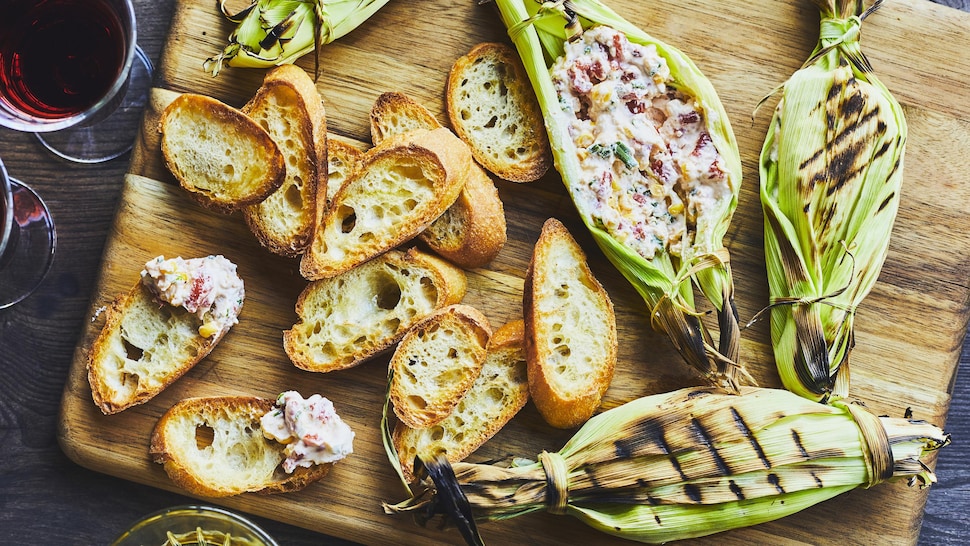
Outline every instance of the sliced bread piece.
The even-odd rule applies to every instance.
[[[421,129],[431,130],[443,127],[431,112],[425,107],[402,92],[386,92],[379,95],[370,112],[370,123],[372,142],[375,147],[392,135],[398,135]]]
[[[162,415],[151,434],[150,453],[154,462],[162,464],[166,473],[177,486],[194,495],[209,497],[224,497],[250,492],[275,493],[299,490],[324,477],[334,464],[329,463],[297,468],[289,474],[280,467],[286,456],[284,452],[285,444],[266,438],[261,425],[261,418],[275,409],[275,400],[257,397],[232,396],[228,397],[191,398],[180,401]]]
[[[300,272],[306,279],[315,280],[332,277],[351,269],[415,237],[454,203],[463,186],[472,160],[468,147],[449,130],[443,128],[430,131],[414,131],[399,139],[393,139],[366,152],[356,173],[337,193],[321,225],[317,225],[311,245],[301,259]]]
[[[410,329],[398,345],[390,361],[393,376],[390,386],[390,397],[396,415],[401,422],[412,428],[423,428],[437,424],[448,416],[477,378],[484,362],[491,329],[487,319],[480,311],[468,305],[458,304],[441,309]]]
[[[229,213],[261,201],[278,189],[283,182],[285,174],[283,155],[266,130],[242,112],[212,97],[190,93],[186,93],[179,96],[165,108],[160,118],[161,149],[165,165],[191,197],[205,207],[224,213]]]
[[[435,252],[459,266],[468,269],[483,267],[494,259],[502,249],[507,241],[507,225],[504,207],[497,188],[487,172],[476,164],[473,164],[458,199],[444,213],[419,235],[419,239]]]
[[[101,314],[105,322],[89,351],[86,365],[88,378],[94,402],[104,414],[113,414],[148,401],[174,382],[209,354],[229,331],[241,309],[244,296],[239,278],[233,297],[238,303],[233,302],[218,311],[220,317],[215,321],[211,310],[188,309],[185,305],[161,302],[156,293],[141,280],[126,294],[115,299]]]
[[[467,287],[467,280],[462,270],[440,258],[413,248],[406,252],[392,250],[375,259],[335,277],[309,283],[297,300],[296,311],[300,321],[283,333],[284,350],[296,367],[309,371],[326,372],[353,367],[387,349],[400,340],[410,328],[438,309],[462,301]]]
[[[617,334],[614,310],[611,299],[588,267],[585,254],[564,225],[552,217],[545,222],[526,275],[523,301],[530,394],[535,405],[549,425],[559,428],[572,428],[583,423],[593,415],[612,380],[617,353]]]
[[[319,208],[324,215],[335,195],[347,180],[352,178],[356,169],[358,168],[364,152],[356,146],[333,135],[329,135],[327,141],[327,182],[323,206]],[[319,200],[322,193],[317,196]]]
[[[437,454],[442,452],[451,463],[463,460],[498,432],[525,406],[529,397],[526,360],[524,344],[524,324],[521,319],[508,323],[497,329],[490,339],[484,363],[477,379],[448,416],[438,424],[425,428],[411,428],[401,422],[397,423],[393,432],[393,442],[405,476],[410,481],[414,480],[414,460],[419,453]]]
[[[486,172],[476,162],[472,164],[462,190],[454,204],[420,234],[419,238],[435,252],[463,268],[471,269],[483,266],[492,261],[507,241],[506,221],[503,204],[494,183]],[[442,127],[435,117],[423,106],[403,93],[389,92],[381,95],[375,103],[370,114],[372,138],[375,144],[411,131]]]
[[[264,128],[283,153],[285,168],[285,179],[278,189],[261,202],[243,209],[245,221],[262,245],[273,253],[288,257],[300,256],[309,244],[315,220],[318,188],[326,193],[327,179],[327,153],[326,114],[322,99],[312,80],[304,70],[296,65],[286,64],[274,68],[266,73],[262,85],[241,110]]]
[[[451,124],[457,135],[469,144],[476,160],[489,171],[502,179],[515,182],[529,182],[539,179],[552,165],[551,152],[542,114],[527,74],[516,51],[504,43],[481,43],[455,62],[448,77],[446,93],[447,110]]]

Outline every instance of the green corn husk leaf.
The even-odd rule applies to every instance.
[[[359,26],[390,0],[255,0],[246,8],[235,14],[227,12],[226,0],[220,0],[220,9],[225,17],[238,25],[228,37],[228,43],[222,52],[204,61],[203,69],[216,77],[224,66],[252,68],[263,68],[292,63],[312,51],[319,55],[320,47],[340,38]],[[319,72],[319,60],[317,56],[317,72]]]
[[[815,0],[821,11],[821,37],[812,58],[784,84],[760,158],[761,199],[765,217],[765,249],[771,300],[771,337],[778,370],[786,388],[808,398],[821,401],[847,397],[849,378],[849,355],[854,345],[853,323],[855,311],[875,283],[885,259],[899,201],[907,127],[901,106],[874,74],[859,45],[861,21],[881,4],[877,2],[865,13],[861,2],[846,0]]]
[[[736,142],[728,117],[712,85],[691,60],[679,50],[652,37],[627,21],[597,0],[570,0],[541,3],[531,0],[496,0],[501,17],[522,59],[543,112],[555,164],[585,224],[608,259],[635,288],[647,304],[652,326],[668,336],[687,363],[714,385],[735,392],[740,384],[755,382],[739,362],[740,331],[733,299],[733,284],[728,253],[722,242],[736,206],[741,183],[741,164]],[[584,182],[577,147],[569,133],[569,124],[574,115],[563,110],[550,72],[555,60],[563,55],[565,44],[580,29],[584,31],[596,26],[606,26],[624,34],[630,42],[646,46],[652,45],[667,64],[670,74],[668,86],[690,97],[703,117],[704,128],[720,156],[729,189],[710,209],[698,217],[679,243],[668,245],[649,258],[624,243],[604,228],[582,204],[577,192]],[[716,345],[710,330],[702,321],[703,312],[694,305],[694,284],[717,311],[719,338]],[[629,158],[629,149],[624,149],[618,158]],[[644,187],[649,183],[648,175],[643,175]],[[585,151],[597,153],[592,146]]]
[[[712,389],[687,389],[644,397],[594,416],[556,453],[542,452],[536,461],[514,466],[446,462],[444,458],[421,460],[432,480],[427,491],[397,505],[385,507],[389,513],[411,512],[423,526],[440,514],[450,514],[470,544],[482,544],[475,522],[499,521],[542,510],[574,516],[597,530],[631,540],[654,543],[698,537],[778,519],[858,487],[869,487],[888,480],[909,480],[909,484],[924,487],[935,482],[935,475],[919,460],[924,454],[947,445],[951,437],[930,423],[903,418],[877,417],[862,406],[840,402],[827,405],[808,400],[783,389],[743,387],[737,396]]]

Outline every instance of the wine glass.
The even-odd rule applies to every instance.
[[[49,211],[39,196],[26,186],[8,176],[2,161],[0,161],[0,309],[7,308],[24,299],[37,288],[49,270],[53,261],[56,234]]]
[[[85,163],[94,163],[113,159],[130,151],[141,121],[141,114],[149,93],[153,68],[149,59],[137,45],[135,15],[131,0],[4,0],[0,9],[0,125],[16,130],[35,133],[45,147],[65,159]]]

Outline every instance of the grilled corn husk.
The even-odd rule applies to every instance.
[[[313,51],[319,52],[320,47],[345,35],[359,26],[390,0],[255,0],[246,8],[235,14],[229,12],[225,0],[219,0],[220,9],[226,18],[237,25],[230,35],[223,51],[204,62],[204,69],[215,77],[224,66],[258,68],[265,68],[294,62],[299,58]]]
[[[949,444],[949,436],[932,424],[903,418],[877,417],[861,406],[842,403],[820,404],[781,389],[742,387],[739,396],[712,389],[685,389],[638,399],[593,417],[557,452],[540,454],[537,461],[508,466],[448,462],[442,457],[422,461],[431,481],[429,490],[397,505],[385,507],[387,512],[413,512],[419,523],[425,524],[439,514],[458,526],[469,543],[482,544],[476,523],[510,518],[542,510],[574,516],[600,531],[635,541],[657,543],[697,537],[778,519],[857,487],[868,487],[893,479],[907,479],[911,485],[926,486],[935,482],[935,475],[919,460],[923,454]]]
[[[754,382],[739,362],[739,331],[728,252],[722,241],[736,206],[741,183],[741,162],[729,120],[712,85],[691,60],[681,52],[645,33],[596,0],[565,0],[542,3],[531,0],[495,0],[502,19],[524,63],[544,115],[555,164],[584,223],[608,259],[627,278],[647,303],[652,327],[667,334],[685,361],[713,384],[734,392],[741,384]],[[567,51],[593,50],[598,47],[589,37],[605,28],[623,37],[605,41],[612,56],[632,43],[645,48],[658,63],[636,73],[644,85],[632,90],[616,71],[601,81],[589,70],[592,89],[585,98],[566,96],[563,75],[577,72],[583,61],[570,66]],[[672,139],[637,142],[642,129],[677,119],[689,120],[697,140],[688,144],[698,157],[702,147],[716,159],[699,175],[683,162],[666,169],[666,154],[677,155]],[[718,341],[701,319],[703,312],[695,304],[695,284],[718,314]],[[631,119],[617,117],[602,123],[581,116],[612,107],[631,110]],[[591,177],[587,159],[600,157],[613,162],[609,170]],[[683,118],[656,105],[667,100],[685,107]],[[716,194],[702,205],[696,196],[698,189]],[[718,186],[704,187],[703,177],[715,173]],[[639,100],[644,88],[656,93]],[[626,97],[636,94],[638,98],[630,103]]]
[[[849,379],[849,356],[854,344],[853,323],[856,309],[874,285],[885,259],[898,206],[907,129],[901,106],[874,74],[859,45],[861,21],[880,4],[864,12],[862,1],[814,0],[821,12],[821,36],[812,58],[785,83],[760,158],[761,197],[765,218],[765,249],[771,300],[771,335],[777,367],[787,389],[819,402],[847,396]]]

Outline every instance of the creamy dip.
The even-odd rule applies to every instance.
[[[672,86],[669,68],[654,46],[631,43],[624,34],[606,26],[597,26],[586,30],[578,40],[565,44],[565,53],[552,65],[551,74],[563,113],[569,118],[569,135],[576,147],[582,176],[580,180],[570,181],[572,194],[581,212],[619,241],[649,260],[662,250],[680,256],[680,244],[691,244],[697,218],[714,209],[720,200],[731,195],[730,183],[723,167],[723,159],[715,147],[707,130],[703,111],[692,97]]]
[[[236,270],[236,265],[221,255],[211,255],[203,258],[185,259],[179,257],[168,259],[160,256],[146,263],[145,268],[141,273],[143,284],[149,288],[159,301],[175,306],[181,306],[204,321],[198,332],[205,337],[223,332],[238,322],[238,315],[244,299],[244,285]]]
[[[265,437],[286,444],[284,451],[286,457],[282,464],[284,471],[291,474],[297,467],[309,467],[316,464],[332,463],[344,458],[353,452],[353,441],[355,434],[350,428],[337,414],[331,401],[317,393],[304,400],[300,394],[294,391],[286,391],[279,396],[276,402],[276,408],[263,416],[260,422]]]

